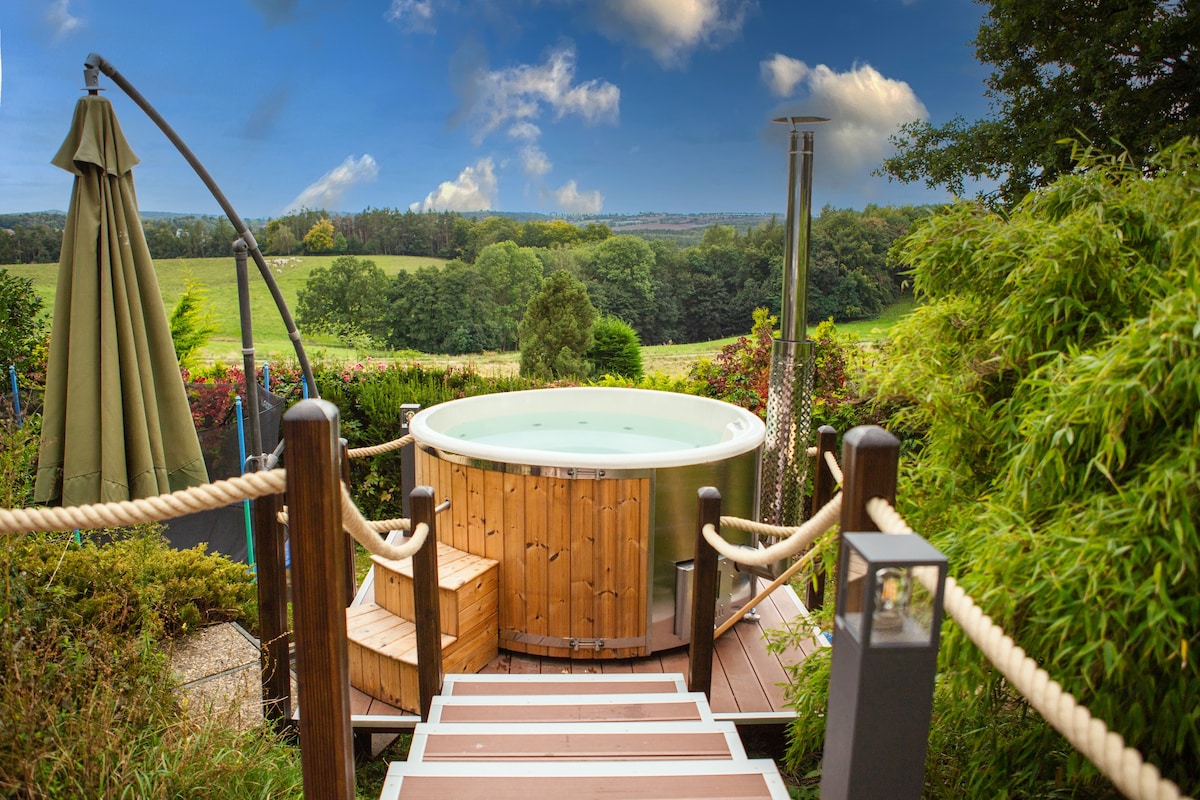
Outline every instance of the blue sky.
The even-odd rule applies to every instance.
[[[903,122],[921,117],[940,124],[959,114],[971,120],[987,114],[983,69],[970,47],[984,8],[969,0],[302,0],[231,0],[183,3],[143,0],[5,0],[0,8],[0,212],[66,209],[71,176],[48,163],[65,136],[82,83],[82,63],[90,51],[102,54],[156,107],[196,153],[243,217],[277,216],[300,206],[353,212],[370,207],[594,213],[776,211],[786,208],[786,128],[769,122],[781,115],[821,115],[835,120],[816,129],[813,202],[816,208],[945,201],[946,194],[870,175],[889,152],[887,138]],[[123,92],[101,76],[128,139],[142,161],[134,175],[142,210],[216,213],[220,210],[179,154]]]

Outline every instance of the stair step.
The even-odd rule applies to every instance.
[[[443,633],[453,636],[478,625],[487,617],[496,615],[498,607],[498,561],[470,554],[439,542],[437,546],[440,622]],[[415,616],[412,582],[412,559],[392,560],[372,555],[375,603],[404,619],[413,620]]]
[[[736,760],[631,761],[611,762],[589,761],[451,763],[393,762],[390,766],[380,800],[497,800],[534,797],[567,798],[574,800],[613,800],[617,798],[636,798],[640,800],[787,800],[788,792],[773,761],[768,759]]]
[[[462,674],[445,675],[442,693],[446,696],[549,694],[683,693],[687,691],[686,681],[680,673],[665,674],[544,674],[532,675],[487,674],[468,675]]]
[[[494,723],[519,722],[595,722],[691,720],[711,722],[714,718],[703,693],[673,693],[652,692],[646,693],[607,695],[583,694],[560,695],[455,695],[434,697],[428,722],[471,722]]]
[[[349,671],[351,685],[368,694],[403,710],[416,711],[419,707],[419,687],[417,670],[416,627],[414,623],[400,618],[375,604],[364,604],[346,609]],[[442,651],[457,643],[456,637],[442,635]]]
[[[726,759],[743,761],[747,756],[732,722],[673,722],[589,723],[517,723],[506,725],[500,731],[495,724],[417,724],[408,755],[408,761],[463,761],[636,760]]]

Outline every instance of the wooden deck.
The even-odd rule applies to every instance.
[[[785,621],[795,619],[804,613],[803,605],[789,586],[778,589],[757,607],[761,620],[740,622],[716,642],[710,705],[716,718],[735,721],[739,724],[778,723],[795,716],[786,705],[783,687],[786,680],[783,664],[797,664],[822,644],[809,640],[804,646],[779,654],[769,652],[763,632],[781,627]],[[483,669],[481,673],[536,674],[555,674],[688,673],[687,648],[683,647],[641,658],[583,661],[503,652]],[[383,731],[412,728],[420,719],[351,688],[351,702],[354,726],[358,729]]]

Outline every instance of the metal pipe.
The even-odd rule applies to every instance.
[[[263,455],[260,418],[260,407],[257,382],[255,377],[256,369],[255,349],[253,340],[247,260],[247,246],[244,240],[239,239],[234,244],[239,303],[245,390],[246,399],[249,406],[249,443],[252,456],[257,464]]]
[[[807,323],[806,315],[811,217],[813,131],[800,129],[797,125],[824,123],[828,118],[807,116],[778,118],[774,121],[791,125],[789,148],[788,194],[786,223],[787,237],[785,241],[781,339],[800,343],[805,340]]]
[[[206,169],[182,139],[159,113],[113,65],[97,53],[90,53],[85,62],[85,71],[98,68],[118,85],[151,119],[174,145],[196,173],[222,208],[241,240],[245,242],[273,298],[291,339],[303,374],[308,380],[314,399],[319,397],[319,391],[312,377],[312,371],[297,328],[281,292],[263,256],[253,235]]]
[[[815,357],[813,342],[806,340],[806,312],[810,231],[813,133],[797,126],[828,121],[821,117],[783,117],[774,121],[792,125],[789,147],[788,192],[783,284],[781,337],[772,344],[766,423],[767,431],[762,454],[759,488],[759,519],[777,525],[795,525],[802,521],[807,449],[811,423],[813,380]],[[782,563],[752,571],[766,578],[776,578],[787,566]]]

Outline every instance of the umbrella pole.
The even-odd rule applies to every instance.
[[[241,239],[246,245],[270,291],[290,337],[301,368],[314,398],[319,397],[319,391],[313,378],[311,368],[297,328],[276,281],[270,271],[254,237],[206,169],[170,125],[113,65],[97,53],[90,53],[84,63],[87,68],[100,70],[111,79],[143,110],[177,148],[220,205]],[[251,405],[252,415],[257,413],[257,405]]]

